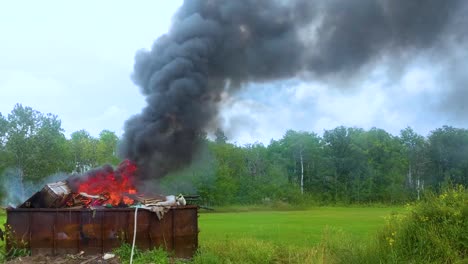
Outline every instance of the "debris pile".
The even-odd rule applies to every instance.
[[[152,211],[156,213],[159,219],[163,218],[164,213],[168,211],[170,207],[187,204],[186,200],[181,194],[177,196],[172,195],[168,196],[138,194],[135,185],[135,180],[137,169],[136,165],[130,161],[125,160],[115,170],[110,166],[106,166],[102,168],[91,171],[85,175],[71,176],[66,180],[47,184],[40,191],[36,193],[18,207],[21,208],[62,208],[75,209],[88,208],[92,209],[105,208],[121,208],[136,207]]]

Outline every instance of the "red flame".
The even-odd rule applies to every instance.
[[[135,181],[137,169],[136,164],[128,160],[124,160],[118,167],[116,170],[109,168],[96,171],[85,180],[79,183],[77,191],[86,193],[89,195],[101,195],[104,199],[96,203],[109,204],[116,206],[122,203],[129,205],[135,201],[124,194],[136,194],[137,192],[135,185]],[[94,206],[98,204],[90,204]]]

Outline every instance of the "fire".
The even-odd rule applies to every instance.
[[[128,197],[126,194],[136,194],[137,190],[135,186],[135,181],[137,169],[136,164],[128,160],[124,160],[118,167],[116,170],[109,167],[94,171],[83,181],[78,182],[77,193],[85,193],[94,196],[101,196],[101,199],[96,199],[92,202],[97,204],[91,204],[92,200],[89,198],[89,205],[98,205],[109,204],[116,206],[122,203],[129,205],[133,204],[134,200]]]

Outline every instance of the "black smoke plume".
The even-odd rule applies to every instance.
[[[306,0],[186,0],[175,15],[169,32],[157,39],[151,49],[139,51],[136,55],[132,78],[146,97],[147,106],[138,114],[126,122],[121,154],[126,158],[136,161],[144,177],[161,177],[173,170],[189,164],[205,129],[216,119],[222,95],[227,94],[250,82],[266,82],[272,80],[309,76],[318,78],[337,75],[351,75],[384,56],[404,56],[410,52],[421,52],[440,48],[446,41],[457,41],[459,31],[465,29],[459,22],[463,15],[460,11],[466,2],[459,0],[442,1],[438,0],[322,0],[318,1]]]

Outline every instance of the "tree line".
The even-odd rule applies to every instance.
[[[201,195],[202,203],[209,205],[244,204],[277,201],[296,203],[305,199],[328,203],[399,203],[418,199],[425,190],[439,191],[445,186],[459,184],[468,186],[468,130],[446,126],[433,130],[426,138],[408,127],[395,136],[379,128],[365,129],[341,126],[324,132],[321,136],[315,133],[289,130],[281,139],[273,140],[266,146],[260,143],[247,144],[242,146],[230,143],[222,131],[218,129],[213,140],[205,138],[193,164],[169,175],[158,181],[161,190],[170,193],[178,192]],[[103,130],[96,139],[84,130],[76,131],[66,138],[59,118],[55,115],[41,113],[29,107],[18,105],[6,116],[0,115],[0,181],[10,177],[17,177],[19,181],[37,183],[57,172],[79,173],[104,164],[116,165],[121,161],[117,156],[118,138],[114,132]],[[4,172],[12,168],[16,169],[18,173],[10,174]]]
[[[20,184],[14,188],[15,192],[19,191],[24,192],[26,186],[35,186],[48,177],[61,172],[68,173],[80,173],[97,166],[108,163],[114,165],[118,164],[119,160],[116,155],[117,144],[119,139],[114,132],[103,130],[97,139],[84,130],[73,132],[68,140],[65,136],[59,117],[52,114],[44,114],[31,108],[17,104],[9,114],[4,116],[0,112],[0,183],[4,190],[0,190],[0,199],[13,190],[9,189],[12,182]]]

